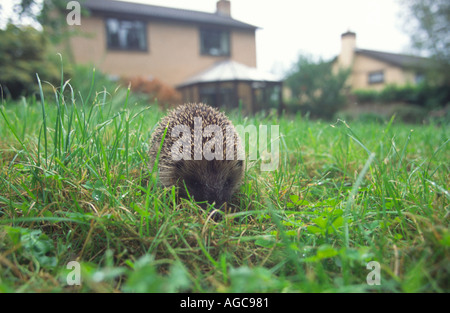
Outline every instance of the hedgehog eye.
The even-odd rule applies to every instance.
[[[199,181],[195,179],[190,178],[186,178],[188,179],[185,179],[185,183],[189,186],[193,188],[197,188],[201,187],[201,185]]]
[[[228,187],[232,185],[232,181],[234,181],[230,178],[227,178],[226,182],[225,180],[225,186]]]

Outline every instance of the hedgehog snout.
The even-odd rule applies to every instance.
[[[208,205],[213,205],[217,209],[223,208],[225,203],[229,202],[231,199],[231,191],[226,184],[221,182],[218,178],[213,175],[209,177],[212,181],[196,181],[188,180],[187,187],[189,192],[193,197],[196,202],[204,202],[201,204],[202,208],[207,209]]]
[[[209,202],[207,203],[211,205],[214,204],[215,209],[219,209],[223,206],[225,202],[229,202],[229,201],[231,197],[225,189],[220,184],[218,185],[213,185],[205,184],[202,189],[201,191],[201,195],[197,197],[196,201],[204,201]],[[194,197],[195,199],[195,194]]]

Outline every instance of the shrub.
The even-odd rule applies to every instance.
[[[168,105],[173,105],[181,103],[181,96],[174,88],[163,83],[157,79],[150,79],[139,76],[131,78],[124,78],[123,82],[129,83],[132,91],[142,93],[148,95],[150,98],[150,100],[157,100],[159,104]]]
[[[48,42],[43,33],[31,27],[20,27],[9,24],[5,30],[0,30],[0,84],[3,90],[3,93],[12,98],[29,95],[37,92],[36,73],[38,73],[42,82],[47,81],[53,84],[59,81],[59,66],[56,54],[52,58],[48,52]],[[43,87],[48,87],[45,83]]]
[[[432,109],[446,106],[446,105],[450,104],[450,89],[448,86],[440,85],[436,86],[432,86],[427,84],[422,84],[417,87],[417,100],[416,104]]]
[[[422,107],[411,105],[412,106],[402,107],[397,108],[394,113],[396,115],[396,119],[402,121],[406,123],[423,123],[427,116],[428,110]]]
[[[377,102],[378,100],[379,92],[374,90],[355,90],[352,94],[356,97],[357,103],[363,104],[361,103],[364,103]]]
[[[387,85],[384,89],[379,92],[378,97],[379,101],[382,102],[386,103],[398,101],[401,101],[398,96],[398,87],[395,85]]]
[[[118,82],[117,79],[113,79],[108,75],[90,65],[75,65],[70,74],[65,75],[65,80],[70,79],[70,84],[73,86],[77,86],[77,95],[83,99],[83,103],[92,104],[95,100],[96,95],[105,92],[108,94],[114,94],[114,104],[121,105],[126,101],[131,104],[137,104],[146,105],[149,103],[149,99],[148,95],[136,92],[132,92],[127,95],[128,83],[122,82]],[[68,88],[65,92],[69,92]]]
[[[385,103],[400,102],[425,107],[431,109],[446,106],[450,101],[450,89],[446,86],[432,85],[425,83],[415,85],[407,85],[403,86],[391,85],[386,86],[383,90],[379,91],[373,90],[357,90],[352,93],[356,98],[358,103],[365,103],[378,102]]]
[[[381,124],[385,122],[386,120],[385,116],[382,115],[377,113],[369,112],[365,112],[367,113],[362,113],[357,117],[358,121],[366,123],[379,123]]]
[[[333,117],[336,112],[345,105],[346,99],[343,94],[344,88],[349,72],[341,70],[337,73],[333,73],[332,66],[332,62],[328,62],[321,60],[316,61],[309,57],[305,56],[300,56],[298,61],[294,66],[290,73],[287,77],[285,83],[291,90],[294,98],[298,103],[298,105],[302,107],[312,114],[320,117],[329,119]]]

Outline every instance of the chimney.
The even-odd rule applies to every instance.
[[[231,4],[229,0],[219,0],[217,3],[217,9],[216,13],[219,15],[229,17],[231,17]]]
[[[339,63],[342,68],[347,68],[352,66],[355,52],[356,44],[356,33],[350,31],[346,31],[348,32],[342,34],[341,37],[341,51],[339,57]]]

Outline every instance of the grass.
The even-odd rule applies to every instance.
[[[177,201],[175,190],[158,188],[147,164],[149,139],[158,119],[164,114],[154,105],[147,107],[135,103],[128,89],[98,90],[93,82],[89,94],[78,94],[69,84],[62,81],[52,98],[45,96],[43,102],[32,98],[17,102],[3,100],[0,119],[0,291],[7,292],[306,292],[449,292],[449,190],[450,128],[446,125],[408,125],[391,121],[386,124],[337,121],[333,123],[313,121],[297,116],[261,115],[243,118],[237,110],[228,114],[235,124],[280,125],[280,166],[273,172],[260,172],[259,162],[249,162],[244,181],[235,201],[241,210],[216,222],[196,204],[187,200]],[[377,261],[381,265],[380,285],[368,285],[366,279],[372,269],[365,268],[370,261]],[[81,285],[69,285],[73,268],[67,266],[72,260],[80,263]]]

